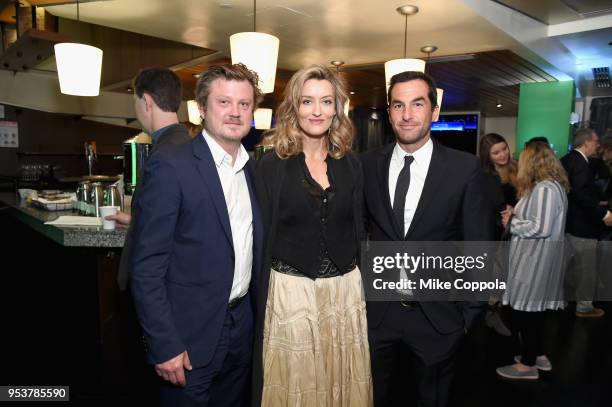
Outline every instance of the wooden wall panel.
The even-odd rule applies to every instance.
[[[171,66],[189,61],[197,57],[207,55],[216,51],[186,44],[105,27],[81,22],[79,31],[84,33],[77,36],[76,22],[66,19],[60,19],[59,28],[61,32],[81,39],[80,41],[96,46],[102,49],[104,53],[103,66],[101,85],[103,87],[131,80],[137,73],[140,68],[151,66]]]

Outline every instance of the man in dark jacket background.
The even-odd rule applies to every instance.
[[[573,250],[573,273],[575,277],[576,291],[576,317],[601,317],[605,314],[602,309],[594,307],[593,302],[596,292],[598,278],[597,273],[597,242],[605,225],[612,226],[612,215],[606,206],[600,205],[601,198],[595,182],[595,178],[589,163],[589,158],[597,152],[599,145],[599,138],[593,129],[584,128],[576,131],[573,140],[573,150],[563,157],[561,161],[567,173],[570,184],[570,191],[568,197],[568,211],[566,229],[567,238]]]

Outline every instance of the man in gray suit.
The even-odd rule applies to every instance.
[[[152,67],[143,69],[133,80],[134,98],[134,106],[137,117],[144,131],[151,135],[153,144],[153,154],[158,146],[164,144],[181,144],[191,139],[186,128],[179,123],[177,114],[182,98],[182,88],[180,80],[176,74],[167,68]],[[129,256],[131,249],[132,231],[130,227],[126,235],[118,276],[118,284],[122,291],[126,290],[129,271]],[[121,226],[128,227],[131,223],[131,213],[119,212],[115,215],[108,215],[106,219],[115,221]],[[137,192],[135,192],[132,201],[131,207],[134,208],[137,197]]]

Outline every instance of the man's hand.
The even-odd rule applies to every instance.
[[[604,218],[604,222],[606,226],[611,227],[612,227],[612,212],[608,211],[605,217]]]
[[[112,220],[116,221],[116,226],[123,227],[128,227],[131,221],[131,216],[130,214],[119,211],[115,214],[106,216],[105,219],[108,220]]]
[[[186,382],[185,379],[184,369],[191,371],[192,367],[186,350],[184,352],[173,358],[163,363],[155,365],[155,370],[159,376],[175,385],[183,386],[184,388]]]

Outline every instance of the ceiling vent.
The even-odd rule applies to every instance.
[[[594,83],[597,88],[611,88],[610,76],[608,67],[599,67],[597,68],[592,68],[593,75],[594,79]]]

